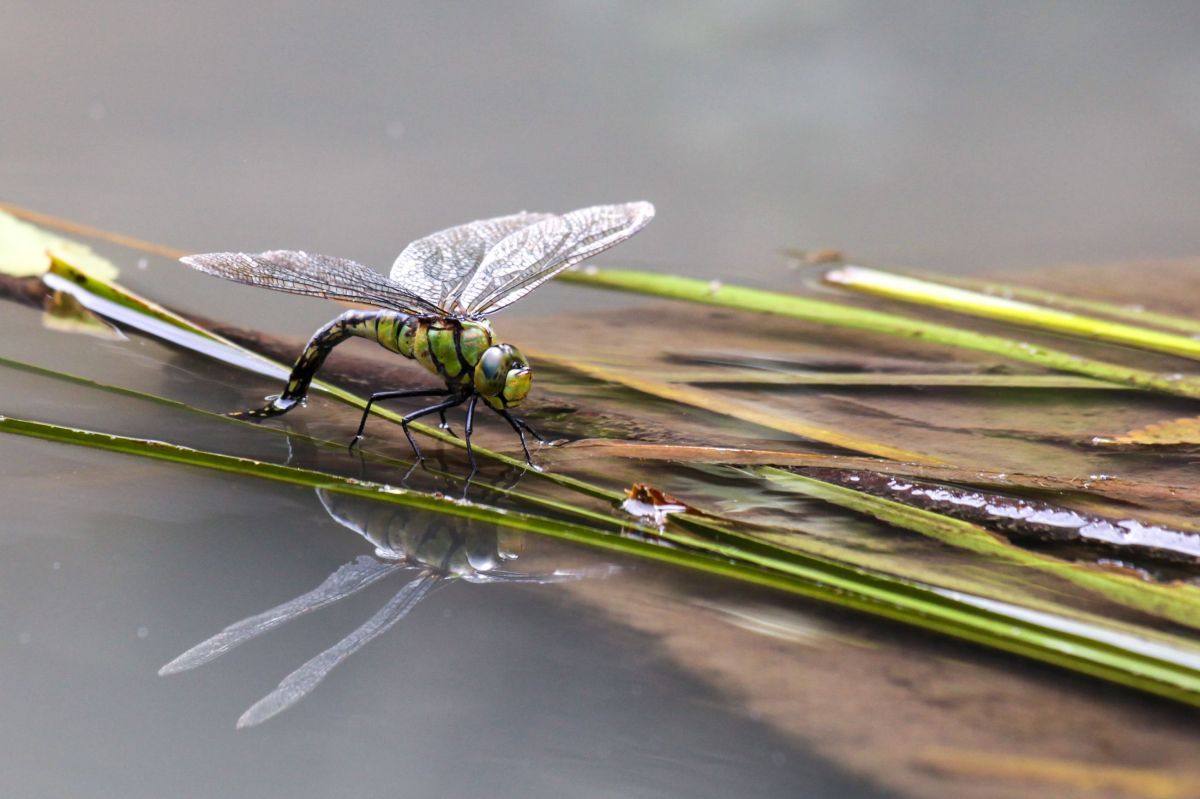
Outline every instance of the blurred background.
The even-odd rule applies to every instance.
[[[655,226],[605,261],[710,277],[772,283],[786,266],[785,247],[837,246],[862,261],[958,271],[1195,254],[1200,176],[1200,7],[1193,3],[1036,3],[674,2],[375,3],[350,6],[317,2],[102,3],[5,0],[0,119],[0,200],[194,250],[298,248],[344,254],[384,269],[408,240],[451,224],[525,208],[558,211],[601,202],[649,199],[660,209]]]

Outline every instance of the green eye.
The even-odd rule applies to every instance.
[[[528,392],[531,379],[526,361],[517,349],[508,344],[497,344],[488,348],[480,358],[474,373],[474,385],[477,392],[485,397],[502,398],[501,404],[517,404]]]
[[[479,362],[477,373],[482,376],[484,381],[490,385],[499,383],[507,359],[502,347],[494,346],[486,350]]]

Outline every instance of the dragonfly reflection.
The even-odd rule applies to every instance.
[[[158,671],[161,676],[198,667],[283,624],[352,595],[385,578],[401,572],[416,573],[380,610],[353,632],[285,677],[276,689],[249,708],[236,723],[238,728],[258,725],[303,699],[339,664],[402,619],[433,590],[458,580],[474,583],[523,583],[546,584],[599,575],[596,570],[557,570],[546,572],[518,572],[505,567],[516,558],[520,537],[500,531],[496,527],[428,512],[411,511],[317,489],[316,493],[324,509],[335,521],[367,539],[374,547],[374,556],[361,556],[339,568],[315,588],[287,602],[233,624],[172,660]]]

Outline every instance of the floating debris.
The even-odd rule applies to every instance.
[[[636,483],[626,491],[627,497],[621,505],[622,509],[640,521],[651,524],[661,530],[671,514],[688,512],[691,508],[680,500],[658,489],[643,483]]]

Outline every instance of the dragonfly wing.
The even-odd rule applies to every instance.
[[[391,280],[451,313],[459,294],[489,250],[509,234],[550,217],[549,214],[522,212],[517,214],[476,221],[443,230],[410,243],[395,260],[390,273]]]
[[[370,268],[348,259],[302,252],[277,250],[258,254],[236,253],[215,253],[184,256],[180,261],[198,270],[237,282],[297,294],[364,303],[412,314],[435,314],[439,312],[436,306]]]
[[[654,217],[654,206],[647,201],[589,207],[553,217],[515,231],[496,244],[486,255],[462,292],[461,303],[471,314],[489,314],[508,306],[563,270],[627,239],[647,224]]]
[[[439,582],[439,575],[427,572],[405,586],[382,608],[364,624],[333,646],[310,660],[286,677],[276,689],[249,708],[238,720],[237,727],[242,728],[259,724],[287,709],[306,696],[340,663],[402,619]]]

